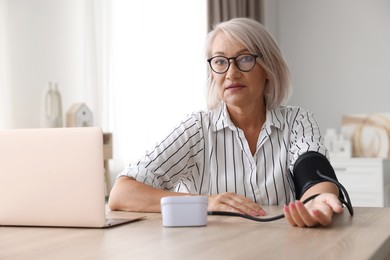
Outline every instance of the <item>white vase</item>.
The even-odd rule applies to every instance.
[[[52,83],[50,83],[44,94],[42,100],[42,106],[41,127],[63,127],[62,110],[62,105],[61,96],[56,83],[53,88]]]

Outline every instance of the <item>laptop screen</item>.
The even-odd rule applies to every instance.
[[[100,128],[90,127],[81,127],[79,128],[53,128],[0,130],[0,225],[53,226],[94,227],[105,225],[105,205],[103,147],[103,136]]]

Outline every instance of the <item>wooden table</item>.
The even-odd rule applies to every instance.
[[[383,259],[390,255],[390,208],[355,208],[355,216],[351,218],[346,209],[343,214],[337,215],[332,225],[326,228],[303,228],[291,227],[284,219],[272,222],[261,223],[241,218],[220,216],[208,216],[208,226],[202,227],[168,228],[162,226],[161,214],[144,214],[124,212],[108,212],[113,217],[127,217],[137,215],[148,215],[145,220],[106,229],[58,228],[14,227],[0,227],[0,259]]]

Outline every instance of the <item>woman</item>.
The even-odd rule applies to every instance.
[[[112,210],[160,212],[160,199],[165,196],[205,195],[209,197],[208,211],[228,211],[254,216],[265,216],[266,212],[262,209],[262,205],[284,205],[284,213],[287,220],[291,225],[300,227],[321,225],[326,226],[331,223],[333,214],[342,212],[342,205],[338,199],[339,191],[336,185],[315,174],[312,156],[314,152],[321,165],[325,165],[322,171],[335,178],[333,170],[326,157],[327,151],[322,143],[319,128],[311,113],[301,108],[282,105],[288,99],[291,87],[288,68],[274,40],[260,23],[246,18],[236,18],[218,25],[208,35],[206,43],[206,53],[209,66],[208,97],[208,111],[196,112],[189,116],[165,139],[141,160],[131,165],[119,175],[110,195],[109,206]],[[299,168],[295,169],[297,160],[301,160]],[[306,204],[302,202],[313,197]]]

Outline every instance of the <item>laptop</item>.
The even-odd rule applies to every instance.
[[[0,130],[0,225],[7,226],[32,226],[101,228],[113,226],[143,219],[143,217],[136,217],[128,219],[106,219],[103,149],[103,134],[101,129],[96,127],[75,127],[73,128],[48,128]]]

